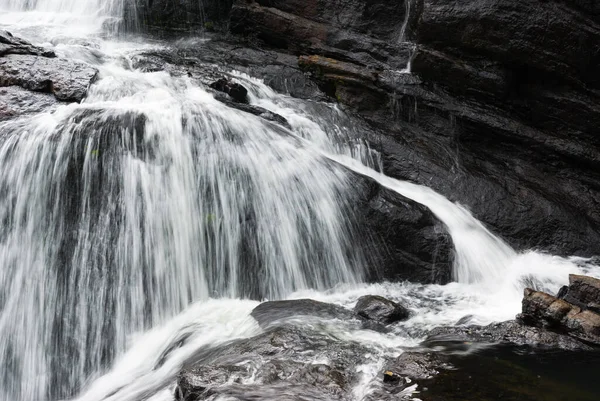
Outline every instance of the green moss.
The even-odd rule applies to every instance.
[[[204,29],[207,31],[214,31],[215,27],[215,24],[213,22],[209,21],[208,21],[204,23]]]

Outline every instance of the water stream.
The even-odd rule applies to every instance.
[[[378,171],[376,157],[335,106],[301,101],[275,92],[259,80],[233,71],[225,71],[250,90],[250,102],[287,118],[291,130],[221,104],[202,84],[187,76],[177,77],[164,72],[145,73],[131,68],[132,56],[159,45],[100,37],[104,21],[119,18],[123,1],[77,0],[0,1],[0,26],[35,42],[53,47],[58,54],[93,63],[101,71],[84,103],[60,106],[57,111],[0,123],[0,353],[0,399],[20,401],[90,400],[171,400],[173,382],[183,363],[201,348],[261,333],[249,313],[259,302],[250,299],[290,299],[308,297],[351,307],[359,295],[378,294],[407,303],[416,314],[395,333],[381,334],[366,330],[348,330],[337,334],[372,348],[374,357],[355,393],[360,400],[377,374],[382,356],[398,354],[402,346],[417,345],[425,330],[472,315],[472,321],[480,324],[511,319],[519,310],[523,287],[532,285],[556,292],[572,272],[600,275],[600,269],[583,260],[513,250],[476,220],[469,212],[426,187],[395,180]],[[445,286],[399,283],[363,284],[365,258],[353,244],[354,220],[348,194],[353,190],[347,169],[372,178],[388,188],[427,206],[448,228],[456,249],[453,284]],[[184,337],[188,340],[156,368],[157,359]]]

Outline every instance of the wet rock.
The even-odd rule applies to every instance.
[[[576,305],[542,292],[526,289],[523,301],[523,309],[520,318],[523,322],[531,326],[542,327],[568,334],[581,340],[600,345],[600,315],[591,310],[586,310]],[[588,302],[590,294],[595,299],[595,285],[598,280],[581,276],[573,276],[571,285],[575,287],[574,294],[568,296],[580,295]],[[578,298],[578,303],[586,304],[582,299]],[[586,288],[593,289],[586,292]]]
[[[139,29],[150,32],[163,34],[199,31],[203,30],[210,31],[218,28],[226,23],[233,0],[152,0],[135,0],[135,6],[131,12],[137,15],[131,18],[129,29],[134,30]]]
[[[354,205],[361,236],[355,243],[362,245],[370,267],[368,279],[372,281],[388,280],[393,281],[407,280],[412,282],[445,284],[451,280],[453,253],[453,244],[445,226],[425,207],[395,192],[382,187],[372,180],[362,177],[354,177],[353,182],[354,194],[355,198],[351,199]]]
[[[216,90],[227,94],[235,101],[242,103],[248,103],[248,92],[246,88],[239,84],[228,80],[223,77],[210,85],[210,87]]]
[[[53,51],[37,46],[36,46],[25,40],[14,36],[9,31],[0,30],[0,57],[10,54],[21,54],[34,55],[52,58],[57,56]]]
[[[570,283],[562,297],[559,294],[558,298],[562,298],[568,302],[586,309],[592,310],[597,313],[600,313],[600,280],[589,276],[573,275],[569,275],[569,283]]]
[[[354,308],[354,312],[358,315],[364,318],[385,324],[389,324],[408,319],[410,312],[404,306],[380,296],[367,295],[359,298]]]
[[[367,3],[359,0],[346,1],[343,5],[329,0],[319,0],[314,2],[252,1],[236,0],[233,6],[230,18],[230,29],[235,33],[257,38],[269,46],[288,50],[296,54],[316,54],[344,61],[352,62],[363,65],[370,64],[376,65],[384,61],[400,69],[405,65],[409,55],[404,48],[392,45],[398,42],[405,15],[405,5],[403,1],[393,2],[382,0],[375,0]]]
[[[0,86],[19,86],[25,89],[38,92],[52,93],[57,99],[62,101],[79,102],[86,96],[89,85],[95,80],[98,70],[84,63],[55,57],[54,53],[32,45],[25,41],[14,37],[3,30],[0,36]]]
[[[405,2],[374,2],[320,0],[315,2],[251,1],[234,1],[231,17],[231,30],[250,40],[259,39],[259,45],[301,56],[301,63],[323,91],[367,120],[376,133],[369,136],[370,144],[382,153],[386,174],[432,187],[454,201],[467,205],[476,217],[518,249],[542,248],[556,254],[592,256],[600,246],[600,208],[600,144],[596,128],[600,123],[599,80],[594,72],[600,64],[600,23],[590,2],[489,1],[459,4],[451,0],[411,2],[411,10],[403,30]],[[412,56],[412,74],[400,73]],[[415,41],[415,46],[402,45],[401,31],[405,41]],[[364,78],[375,71],[378,79]]]
[[[465,350],[482,345],[509,343],[519,345],[526,345],[535,347],[552,348],[571,350],[593,350],[593,347],[575,338],[538,327],[527,326],[516,321],[509,321],[485,326],[459,326],[434,328],[429,334],[423,345],[430,347],[439,347],[451,350]]]
[[[241,103],[233,101],[229,98],[224,96],[215,96],[216,99],[230,107],[255,115],[264,119],[278,124],[288,129],[292,128],[288,122],[284,117],[280,115],[258,106]]]
[[[344,341],[339,341],[327,333],[321,333],[308,326],[283,326],[249,339],[234,341],[223,346],[204,351],[180,373],[174,398],[181,401],[204,400],[217,396],[244,399],[264,399],[293,400],[304,399],[327,400],[343,400],[348,398],[358,379],[356,368],[364,359],[366,351],[360,345]]]
[[[48,111],[52,111],[60,104],[55,97],[49,94],[39,93],[33,93],[16,86],[0,87],[0,121],[6,120],[27,114]]]
[[[296,318],[304,316],[315,317],[323,319],[341,319],[343,320],[355,318],[355,315],[349,310],[340,306],[307,299],[302,299],[298,300],[293,300],[265,302],[256,307],[250,315],[262,326],[268,326],[275,322],[291,318]]]
[[[51,93],[59,100],[64,101],[79,102],[86,96],[89,85],[93,82],[97,74],[97,70],[83,63],[56,58],[49,58],[27,55],[10,55],[0,58],[0,86],[9,86],[16,85],[32,91]]]
[[[441,369],[451,369],[451,366],[448,362],[448,358],[441,353],[433,352],[425,352],[414,351],[410,352],[405,352],[388,366],[388,370],[397,375],[413,380],[411,381],[428,379],[438,374]]]

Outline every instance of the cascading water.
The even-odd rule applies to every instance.
[[[96,36],[98,25],[75,32],[93,42],[103,57],[89,57],[87,46],[60,44],[56,52],[96,63],[101,73],[82,105],[61,106],[57,111],[0,123],[0,321],[0,399],[23,401],[48,401],[78,396],[80,400],[170,400],[172,383],[182,365],[201,348],[261,332],[248,314],[257,303],[236,298],[271,299],[309,297],[349,306],[359,295],[376,294],[404,298],[418,313],[403,326],[408,331],[387,337],[364,329],[335,335],[373,347],[375,356],[397,352],[398,346],[416,344],[425,329],[454,322],[469,313],[480,323],[512,318],[518,310],[523,286],[533,284],[553,292],[574,272],[600,273],[586,263],[530,252],[521,255],[493,235],[464,208],[425,187],[394,180],[369,167],[377,164],[359,138],[354,138],[340,111],[324,104],[319,107],[276,94],[261,82],[239,73],[224,71],[250,90],[250,102],[287,118],[291,130],[221,104],[203,85],[188,76],[174,77],[165,72],[145,73],[130,68],[131,57],[149,45],[103,41]],[[404,284],[361,285],[364,262],[353,241],[354,225],[347,194],[353,189],[347,170],[373,178],[382,185],[430,208],[447,225],[456,249],[455,282],[445,287]],[[12,10],[0,22],[41,42],[50,42],[60,35],[74,35],[70,22],[75,15],[118,19],[123,1],[0,0],[0,9]],[[355,391],[357,400],[367,393],[369,379],[381,362],[375,361],[364,373],[365,388]],[[443,314],[434,305],[445,302]]]
[[[413,0],[404,0],[405,9],[405,13],[403,23],[402,23],[398,39],[398,44],[403,45],[409,49],[409,54],[406,66],[401,72],[406,73],[411,73],[411,66],[414,55],[416,52],[416,44],[410,41],[407,35],[407,31],[409,27],[411,20],[413,5]]]

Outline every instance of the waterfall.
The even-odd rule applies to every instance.
[[[92,57],[100,73],[83,104],[62,105],[54,112],[26,116],[0,124],[0,400],[51,401],[77,397],[83,401],[149,399],[157,392],[171,398],[170,387],[179,370],[199,349],[240,337],[255,335],[259,330],[248,316],[257,300],[293,297],[304,294],[349,306],[358,293],[411,291],[413,297],[422,296],[427,302],[450,294],[454,303],[421,311],[415,322],[428,329],[440,324],[450,324],[466,313],[479,313],[486,322],[515,315],[526,275],[534,276],[543,288],[554,290],[564,283],[568,273],[582,271],[574,261],[533,253],[519,254],[488,230],[466,210],[426,187],[393,179],[376,170],[377,159],[336,107],[295,100],[272,91],[264,83],[237,72],[219,71],[248,88],[250,102],[285,117],[291,129],[221,104],[205,85],[188,76],[159,72],[145,73],[131,68],[132,55],[145,44],[104,41],[96,36],[103,22],[121,18],[124,0],[0,0],[0,9],[11,11],[0,18],[2,24],[14,23],[14,29],[39,27],[40,43],[70,31],[73,24],[82,24],[102,57]],[[455,246],[454,278],[459,282],[448,286],[368,286],[363,283],[366,264],[354,237],[358,230],[348,198],[354,189],[348,170],[373,178],[382,185],[428,207],[447,226]],[[412,4],[409,0],[400,40],[404,43]],[[70,51],[68,40],[56,47],[60,57]],[[75,43],[73,55],[86,47]]]
[[[320,155],[298,147],[283,128],[255,116],[226,107],[188,77],[174,78],[163,72],[146,74],[122,68],[119,60],[103,67],[84,104],[61,107],[57,112],[0,123],[0,258],[3,268],[0,274],[0,365],[9,367],[0,378],[0,398],[24,401],[70,397],[86,377],[99,372],[127,348],[130,336],[168,320],[193,302],[214,298],[279,299],[299,289],[329,289],[341,283],[356,283],[362,280],[362,257],[353,245],[350,209],[346,199],[352,184],[342,168],[331,167]],[[318,141],[328,142],[327,134],[291,108],[287,113],[295,113],[298,130]]]

